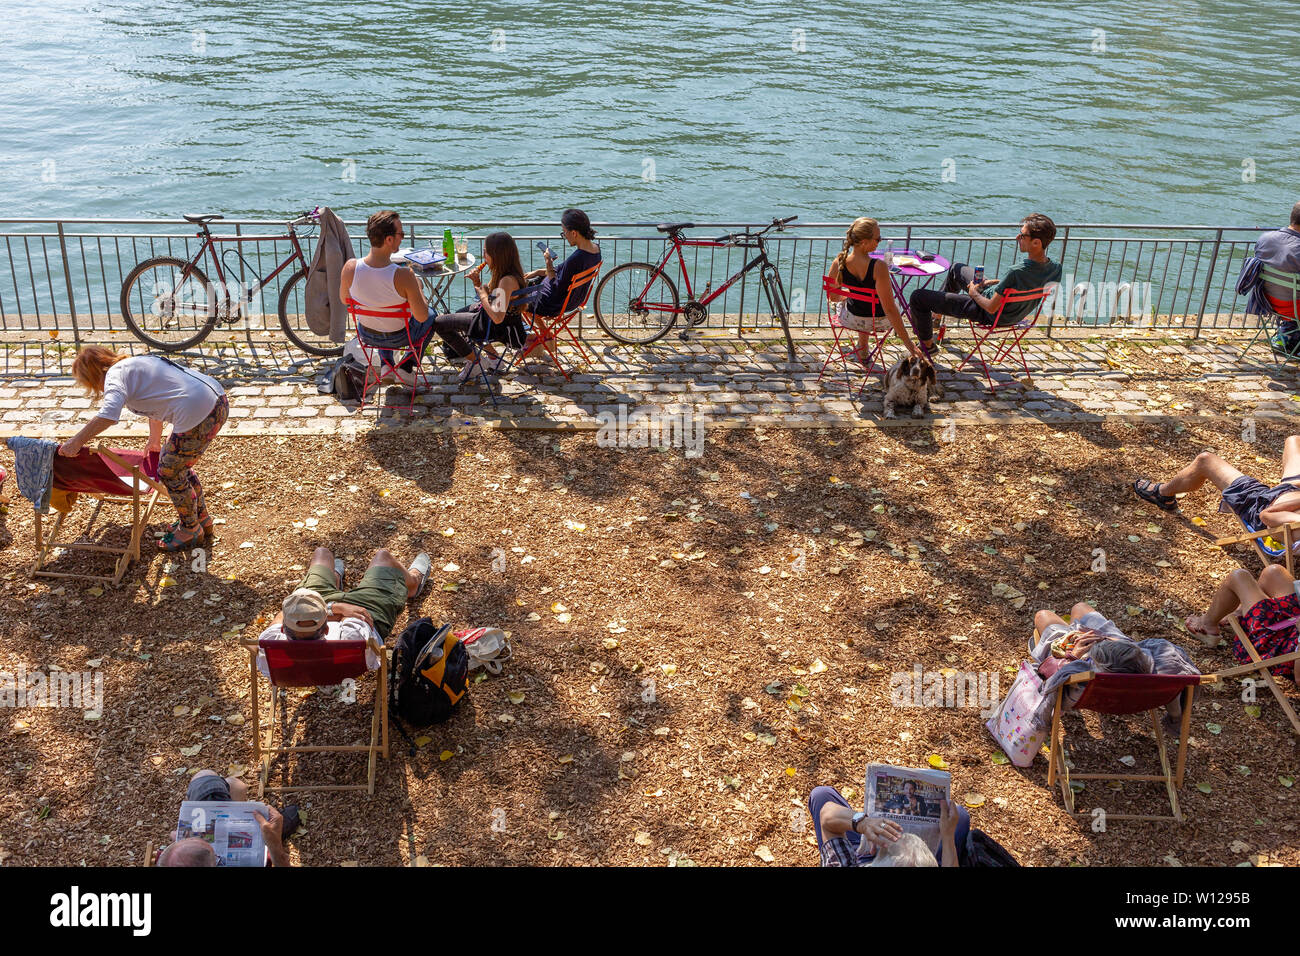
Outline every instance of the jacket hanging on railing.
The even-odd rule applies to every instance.
[[[1272,314],[1274,310],[1264,297],[1261,270],[1262,262],[1257,256],[1251,255],[1244,260],[1237,282],[1236,290],[1238,294],[1249,296],[1244,314],[1260,316]]]
[[[304,298],[305,322],[315,335],[328,335],[333,342],[343,342],[347,340],[348,314],[346,305],[340,296],[341,272],[347,261],[356,258],[352,242],[342,221],[328,207],[321,211],[317,244],[309,269]]]

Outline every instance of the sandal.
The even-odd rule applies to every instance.
[[[1221,631],[1210,631],[1205,625],[1193,625],[1193,618],[1200,616],[1198,615],[1190,615],[1183,620],[1188,632],[1199,639],[1204,643],[1211,647],[1217,645],[1220,641],[1222,637]]]
[[[429,578],[431,567],[431,556],[426,552],[420,552],[412,563],[409,570],[419,575],[419,582],[416,590],[411,600],[418,598],[422,593]]]
[[[158,542],[158,547],[161,551],[172,553],[191,550],[203,546],[203,536],[201,530],[183,542],[173,530],[166,532]]]
[[[1175,512],[1177,508],[1177,501],[1175,497],[1161,494],[1158,491],[1161,483],[1139,478],[1133,484],[1134,492],[1141,498],[1167,512]]]

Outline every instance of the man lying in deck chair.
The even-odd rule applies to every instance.
[[[1209,481],[1222,491],[1223,502],[1236,514],[1248,531],[1258,531],[1300,520],[1300,468],[1300,435],[1292,435],[1285,440],[1283,454],[1283,478],[1280,484],[1270,487],[1257,479],[1247,476],[1216,454],[1204,452],[1172,478],[1162,483],[1142,478],[1134,482],[1133,489],[1139,497],[1168,512],[1175,512],[1178,506],[1174,496],[1196,490]]]
[[[284,600],[281,610],[259,638],[282,638],[294,640],[372,638],[383,644],[407,602],[420,594],[428,578],[432,557],[422,551],[407,570],[385,549],[378,550],[365,573],[355,587],[344,592],[341,565],[327,548],[317,548],[302,584]],[[367,664],[370,670],[377,670],[381,663],[377,655],[367,649]],[[264,676],[269,676],[264,652],[258,651],[258,667]]]

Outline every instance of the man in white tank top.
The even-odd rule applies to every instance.
[[[369,217],[366,228],[371,247],[368,255],[361,259],[349,260],[343,268],[341,278],[341,296],[345,301],[350,298],[370,309],[388,309],[405,305],[411,310],[410,336],[421,357],[432,335],[434,317],[430,312],[419,280],[410,269],[390,262],[391,256],[401,247],[404,231],[398,212],[383,209]],[[385,349],[403,349],[408,346],[405,322],[400,318],[385,318],[362,316],[360,322],[365,345]],[[408,354],[398,366],[403,371],[413,372],[417,359]]]

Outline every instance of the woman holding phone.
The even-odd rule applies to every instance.
[[[460,383],[468,380],[476,364],[470,340],[481,341],[485,338],[519,348],[527,334],[519,310],[510,306],[512,296],[526,284],[517,244],[507,232],[490,233],[484,241],[482,262],[468,273],[476,294],[476,301],[458,312],[439,315],[434,321],[434,329],[444,342],[447,354],[465,362],[459,376]],[[499,368],[501,360],[489,343],[485,349],[496,361],[484,367],[489,373]],[[484,267],[490,271],[491,281],[485,287],[481,281]]]

